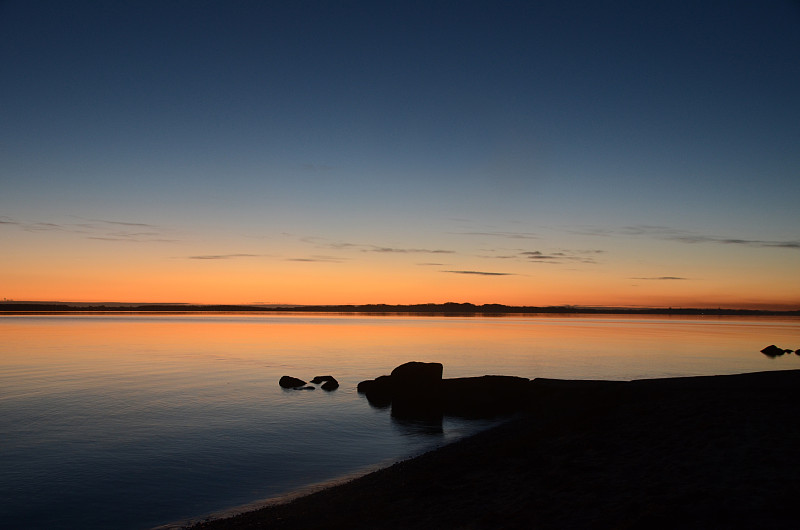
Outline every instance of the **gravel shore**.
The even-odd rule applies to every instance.
[[[357,529],[442,528],[793,528],[800,522],[800,424],[797,411],[800,395],[800,370],[721,376],[662,379],[625,382],[575,381],[536,379],[534,397],[522,416],[487,431],[354,480],[286,503],[195,525],[193,530],[320,527]]]

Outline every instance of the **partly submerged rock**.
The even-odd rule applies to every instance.
[[[509,376],[490,376],[448,379],[442,379],[443,368],[441,363],[410,362],[397,367],[392,371],[390,376],[381,376],[373,380],[362,381],[357,388],[359,393],[365,394],[371,405],[382,408],[391,404],[393,417],[407,419],[429,419],[441,418],[443,414],[472,417],[486,417],[518,411],[529,403],[530,388],[529,379]]]
[[[773,344],[768,346],[761,350],[761,354],[762,353],[770,357],[782,356],[785,352],[784,348],[780,348]]]
[[[440,421],[443,414],[442,397],[442,384],[443,364],[436,362],[424,362],[412,361],[401,365],[392,370],[390,377],[392,384],[392,416],[396,418],[415,419],[430,421]]]
[[[279,381],[279,385],[284,388],[292,388],[303,387],[307,383],[300,379],[291,376],[283,375]]]
[[[382,375],[373,380],[368,380],[360,382],[357,386],[357,391],[365,395],[370,404],[379,408],[383,408],[391,404],[394,392],[394,385],[391,376]]]
[[[339,385],[338,381],[334,377],[329,375],[323,376],[317,376],[312,379],[310,383],[317,384],[322,383],[321,388],[324,390],[331,391],[337,389]]]
[[[322,390],[331,391],[335,390],[339,387],[339,383],[336,380],[332,378],[332,379],[325,382],[321,385]]]

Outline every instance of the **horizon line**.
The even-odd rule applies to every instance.
[[[703,305],[671,306],[614,304],[610,305],[553,304],[547,305],[514,305],[499,303],[491,303],[477,304],[469,302],[433,302],[402,304],[375,303],[312,304],[278,303],[254,302],[250,303],[204,303],[182,302],[130,302],[96,301],[87,302],[43,300],[23,300],[3,299],[0,303],[0,307],[25,305],[40,306],[58,306],[65,309],[72,308],[79,309],[106,308],[110,310],[119,309],[140,309],[166,307],[181,309],[225,308],[229,310],[242,309],[270,311],[292,310],[311,311],[325,311],[326,308],[339,311],[348,310],[359,312],[361,308],[372,308],[386,313],[396,308],[400,313],[405,309],[425,310],[430,307],[433,311],[444,310],[451,312],[499,312],[503,309],[524,312],[534,312],[539,309],[548,312],[658,312],[662,313],[677,312],[739,312],[762,313],[800,313],[800,304],[742,304],[742,306]]]

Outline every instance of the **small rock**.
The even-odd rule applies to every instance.
[[[310,383],[317,384],[322,383],[321,388],[328,391],[334,390],[338,388],[339,384],[337,380],[332,376],[327,375],[325,376],[317,376],[312,379]]]
[[[783,355],[785,353],[784,349],[780,348],[773,344],[773,345],[768,346],[761,350],[761,354],[762,353],[770,357],[774,357]]]
[[[322,384],[321,387],[323,390],[330,391],[337,389],[339,387],[339,383],[334,379],[327,381]]]
[[[282,388],[295,388],[305,386],[306,382],[300,379],[290,376],[284,376],[280,377],[279,384]]]
[[[323,383],[323,388],[325,388],[325,383],[330,383],[334,385],[339,386],[339,381],[335,380],[337,379],[331,375],[319,375],[310,381],[316,385]]]

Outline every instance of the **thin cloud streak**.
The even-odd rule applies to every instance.
[[[800,249],[800,241],[780,241],[758,240],[752,240],[728,238],[722,238],[710,236],[694,236],[689,235],[685,236],[679,236],[668,238],[669,239],[691,244],[704,243],[715,243],[727,245],[738,245],[765,248],[777,248]]]
[[[660,277],[633,277],[628,279],[636,280],[657,281],[685,281],[690,279],[684,277],[666,276],[662,276]]]
[[[444,270],[440,272],[455,274],[469,275],[490,276],[508,276],[517,275],[512,273],[498,272],[477,271],[469,270]]]
[[[61,232],[67,234],[77,234],[89,240],[116,242],[151,242],[168,243],[177,242],[178,240],[163,237],[163,231],[160,226],[145,223],[90,219],[80,223],[58,223],[37,221],[33,222],[24,222],[4,216],[0,220],[0,224],[15,226],[27,232]],[[119,227],[131,227],[149,229],[146,231],[132,231],[120,230]]]
[[[26,231],[34,232],[45,231],[70,231],[77,232],[74,230],[69,230],[62,226],[54,223],[40,222],[35,223],[19,225]]]
[[[737,238],[698,234],[687,231],[664,226],[644,225],[634,225],[615,229],[595,228],[591,227],[565,230],[573,234],[603,237],[618,237],[622,236],[637,237],[648,237],[661,240],[674,241],[690,244],[709,244],[738,245],[759,248],[782,248],[800,250],[800,240],[789,240],[781,241]]]
[[[604,254],[605,250],[590,249],[586,250],[578,250],[562,249],[551,252],[544,252],[540,250],[526,250],[516,249],[516,254],[487,255],[483,255],[478,257],[489,259],[508,260],[516,260],[531,263],[543,263],[554,264],[575,263],[596,264],[597,260],[593,256]],[[498,252],[498,250],[488,249],[487,252]],[[509,248],[502,251],[508,252]]]
[[[311,257],[285,258],[285,261],[297,262],[308,263],[342,263],[343,260],[339,258],[328,256],[313,256]]]
[[[200,260],[223,260],[243,258],[261,257],[263,255],[253,254],[249,254],[240,253],[236,254],[230,254],[208,255],[202,255],[190,256],[185,259]]]
[[[354,250],[362,252],[385,253],[420,254],[454,254],[455,251],[446,249],[408,248],[379,245],[326,240],[325,238],[312,236],[298,238],[301,242],[314,245],[319,248],[334,250]]]
[[[138,243],[152,242],[157,243],[175,243],[180,241],[175,239],[152,238],[142,239],[130,237],[112,237],[94,236],[90,236],[85,239],[92,240],[115,242]]]
[[[369,245],[368,248],[361,250],[364,252],[391,253],[413,253],[436,254],[452,254],[456,252],[451,250],[437,249],[407,248],[381,247],[373,245]]]
[[[146,223],[128,222],[119,221],[105,220],[91,219],[90,222],[93,223],[97,223],[114,225],[127,226],[145,227],[150,228],[159,228],[155,225]]]
[[[510,255],[506,254],[504,255],[479,255],[478,257],[489,259],[507,260],[510,259],[519,259],[520,255]],[[494,250],[486,250],[489,252],[494,252]]]
[[[545,261],[552,260],[561,259],[564,253],[557,253],[550,255],[543,254],[541,251],[526,251],[520,253],[520,257],[521,256],[531,261]]]
[[[547,253],[537,250],[532,251],[524,251],[519,253],[519,257],[530,263],[548,263],[553,264],[574,263],[597,264],[597,261],[591,256],[605,253],[605,250],[561,250],[549,253]]]
[[[540,239],[539,235],[533,233],[517,232],[493,231],[471,231],[469,232],[450,232],[450,234],[459,235],[503,238],[508,239]]]

